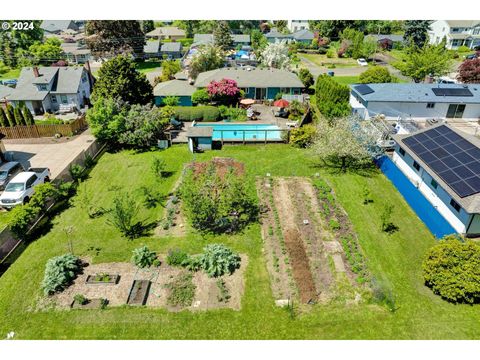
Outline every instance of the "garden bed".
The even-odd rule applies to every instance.
[[[127,305],[145,305],[148,297],[151,283],[149,280],[134,280],[127,300]]]
[[[120,279],[120,276],[116,274],[115,275],[105,274],[97,274],[93,275],[88,275],[86,279],[86,283],[89,284],[99,284],[110,285],[114,285],[118,283]]]
[[[74,300],[71,304],[71,308],[74,309],[98,309],[103,307],[105,303],[105,299],[90,299],[85,303],[83,304]]]

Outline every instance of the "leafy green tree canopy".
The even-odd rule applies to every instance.
[[[388,68],[381,66],[371,66],[367,70],[360,74],[359,79],[359,83],[387,83],[396,82],[396,78],[390,74]]]
[[[233,40],[231,36],[230,29],[227,22],[225,21],[219,21],[213,32],[214,42],[215,46],[216,46],[225,51],[229,49],[232,45],[233,44]]]

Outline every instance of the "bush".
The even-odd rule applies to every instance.
[[[167,106],[176,106],[179,104],[180,100],[180,98],[175,96],[168,96],[163,99],[163,104]]]
[[[314,141],[316,133],[316,129],[314,125],[306,125],[299,128],[295,128],[291,130],[290,135],[290,144],[295,147],[302,148],[306,148],[310,146]]]
[[[109,213],[108,223],[116,228],[126,237],[130,239],[136,238],[143,233],[142,224],[141,222],[135,222],[135,219],[139,211],[139,206],[133,197],[128,194],[124,194],[117,197],[113,200],[113,206]]]
[[[323,74],[318,77],[316,85],[316,103],[318,108],[322,115],[328,119],[333,119],[333,118],[346,116],[350,114],[351,110],[349,103],[350,90],[348,86],[339,83],[330,76]]]
[[[165,173],[165,169],[166,165],[165,160],[164,160],[158,156],[153,158],[152,166],[151,167],[152,171],[156,177],[163,178],[163,177]]]
[[[194,174],[191,169],[186,175],[180,191],[188,214],[194,228],[203,232],[222,233],[236,232],[242,229],[248,224],[257,219],[258,211],[258,207],[255,199],[247,190],[244,176],[234,173],[233,168],[228,169],[224,174],[220,175],[217,171],[214,163],[209,163],[204,171],[199,174]]]
[[[194,92],[191,97],[192,103],[195,105],[204,105],[209,103],[210,101],[210,95],[209,95],[207,90],[203,88],[201,89],[199,89]]]
[[[42,287],[46,296],[48,295],[64,289],[69,285],[81,270],[81,262],[79,258],[71,254],[66,254],[55,257],[48,260],[46,265],[44,278],[42,282]]]
[[[468,47],[463,45],[459,47],[458,46],[457,52],[469,52],[472,50]]]
[[[188,256],[186,260],[182,263],[182,266],[186,268],[187,270],[196,272],[202,269],[202,254],[198,254],[196,255]]]
[[[246,121],[247,117],[246,110],[241,108],[235,107],[229,107],[222,105],[218,107],[218,108],[220,112],[220,115],[222,119],[228,119],[234,121]]]
[[[472,304],[480,302],[480,244],[470,240],[462,242],[455,236],[448,236],[441,240],[427,252],[422,266],[425,284],[432,289],[434,293],[451,302],[458,303],[467,303]]]
[[[175,249],[173,250],[169,250],[166,260],[167,264],[173,266],[186,266],[183,264],[186,264],[189,259],[189,254],[184,251],[179,249]]]
[[[202,269],[206,272],[209,277],[217,277],[221,276],[225,274],[232,274],[240,265],[241,260],[239,255],[224,245],[222,244],[209,244],[203,249],[204,251],[201,257]]]
[[[196,286],[193,283],[193,278],[192,274],[187,272],[179,275],[178,277],[171,282],[165,285],[165,288],[169,289],[169,294],[167,298],[167,304],[174,306],[189,306],[192,304],[195,293]]]
[[[84,295],[80,294],[76,294],[74,297],[74,301],[79,304],[82,305],[84,305],[88,303],[88,300]]]
[[[35,186],[35,193],[31,197],[29,204],[34,207],[39,208],[43,211],[46,209],[48,201],[56,198],[58,193],[57,188],[51,183],[43,183]]]
[[[359,83],[388,83],[395,82],[396,78],[391,75],[387,67],[380,66],[372,66],[365,71],[360,74],[359,79]]]
[[[25,204],[14,207],[9,214],[8,220],[8,224],[13,234],[18,238],[23,238],[26,234],[35,219],[40,215],[41,209],[30,204]]]
[[[85,177],[85,167],[82,166],[78,164],[71,164],[69,168],[69,172],[71,177],[74,181],[83,180]]]
[[[196,121],[215,121],[219,120],[220,116],[220,112],[218,108],[214,106],[177,106],[174,107],[175,113],[175,117],[177,120],[190,122],[195,120]]]
[[[153,265],[157,259],[157,255],[154,251],[150,251],[147,246],[144,245],[144,246],[133,250],[133,255],[131,260],[136,266],[140,268],[144,268],[149,267]]]

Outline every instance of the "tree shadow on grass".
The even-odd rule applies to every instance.
[[[142,237],[151,236],[153,231],[158,225],[159,224],[155,221],[145,222],[147,221],[139,221],[133,225],[130,230],[127,234],[125,234],[129,240],[137,239],[138,238]]]
[[[312,168],[317,169],[321,169],[332,175],[340,175],[353,174],[358,175],[364,177],[371,177],[372,175],[376,175],[380,173],[380,171],[374,163],[360,164],[350,164],[344,168],[339,164],[322,161],[317,161],[319,162],[312,163]]]

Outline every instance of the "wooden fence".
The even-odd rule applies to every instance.
[[[32,125],[24,126],[4,127],[0,127],[0,133],[5,135],[5,139],[16,139],[31,138],[52,137],[56,134],[60,134],[63,136],[72,136],[87,128],[87,123],[84,116],[82,116],[67,124]]]

